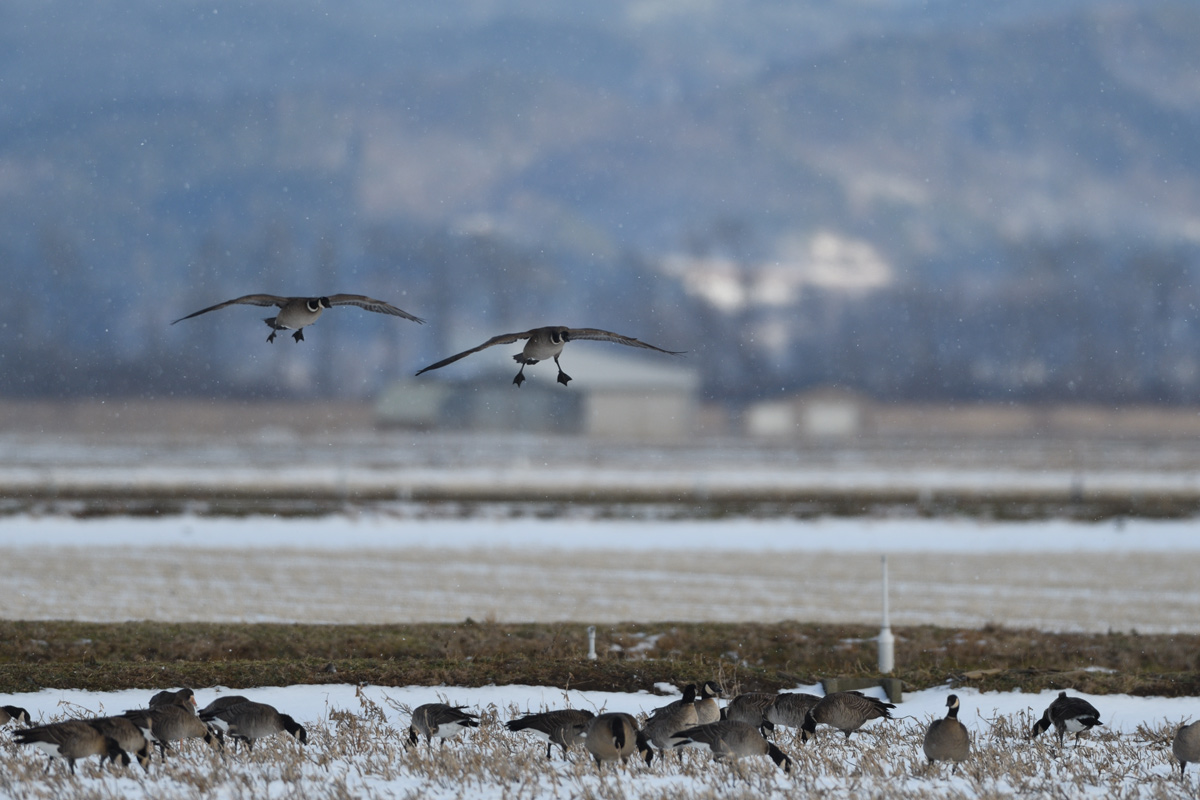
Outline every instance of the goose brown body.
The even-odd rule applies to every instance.
[[[862,727],[866,722],[877,718],[892,719],[890,711],[895,705],[851,691],[830,693],[824,697],[809,710],[801,727],[803,743],[814,735],[817,724],[825,724],[840,730],[848,740],[853,732]]]
[[[251,702],[250,698],[240,695],[224,695],[215,699],[197,712],[202,719],[215,717],[219,712],[236,705],[243,703]]]
[[[643,733],[656,749],[663,750],[669,748],[670,737],[679,731],[699,724],[695,699],[697,688],[694,684],[690,684],[685,688],[682,698],[652,711],[648,717],[642,729]]]
[[[88,724],[97,729],[101,734],[114,740],[123,751],[134,754],[138,762],[148,774],[151,757],[150,744],[141,730],[129,718],[118,717],[103,717],[87,720]],[[110,757],[106,754],[101,759],[102,764]]]
[[[805,693],[781,693],[774,696],[773,701],[766,710],[766,720],[773,725],[798,728],[802,727],[808,712],[822,700],[819,696]]]
[[[1099,718],[1099,711],[1087,701],[1079,697],[1070,697],[1063,690],[1046,710],[1041,718],[1034,725],[1030,734],[1031,740],[1053,726],[1058,737],[1059,746],[1062,747],[1065,733],[1074,733],[1076,746],[1078,746],[1080,734],[1089,730],[1093,727],[1103,725]]]
[[[724,718],[730,720],[744,722],[753,726],[763,733],[773,730],[774,724],[768,720],[767,715],[776,697],[774,693],[758,692],[747,692],[735,696],[724,709]]]
[[[1200,722],[1194,722],[1188,725],[1181,726],[1178,730],[1172,744],[1172,753],[1179,762],[1181,776],[1184,774],[1187,764],[1200,761]]]
[[[285,732],[291,734],[302,744],[307,743],[307,733],[305,728],[297,723],[291,716],[280,712],[272,705],[246,700],[239,703],[228,703],[218,710],[208,712],[200,717],[202,721],[211,723],[221,728],[225,734],[237,741],[246,743],[248,749],[252,749],[254,741]]]
[[[30,728],[21,729],[14,732],[14,738],[19,744],[31,746],[47,754],[51,759],[60,758],[68,764],[71,773],[75,775],[75,762],[79,759],[95,755],[118,762],[127,767],[131,761],[128,755],[112,737],[106,736],[86,721],[80,719],[68,721]]]
[[[630,714],[610,712],[598,715],[588,722],[586,729],[585,748],[592,755],[599,771],[605,762],[620,760],[624,764],[636,752],[641,753],[647,765],[653,761],[653,754],[646,736],[639,730],[635,719]]]
[[[433,703],[420,706],[413,710],[409,730],[409,745],[417,744],[419,736],[424,736],[429,745],[434,737],[443,740],[456,736],[462,730],[479,727],[478,715],[464,711],[462,707],[438,703]]]
[[[786,772],[791,771],[791,759],[774,744],[767,741],[753,725],[739,721],[726,719],[716,722],[698,726],[679,732],[673,739],[672,747],[693,746],[708,748],[716,760],[735,759],[750,756],[767,755]]]
[[[149,700],[149,707],[153,708],[171,705],[178,705],[195,714],[196,704],[194,692],[191,688],[183,688],[178,690],[165,690],[157,693]]]
[[[546,753],[548,760],[551,756],[551,748],[555,743],[561,747],[565,758],[570,747],[584,740],[586,725],[594,716],[593,712],[587,710],[562,709],[528,715],[505,723],[507,729],[514,732],[527,731],[547,741]]]
[[[146,738],[157,746],[161,756],[165,757],[165,752],[172,742],[194,739],[201,739],[211,746],[217,747],[221,744],[208,725],[189,709],[174,703],[141,710],[128,711],[120,715],[132,721],[142,731]]]
[[[955,761],[955,772],[958,763],[967,759],[970,752],[970,738],[967,729],[957,718],[959,707],[959,698],[952,694],[947,699],[947,713],[944,718],[932,721],[927,729],[923,742],[923,751],[930,763],[937,761]]]

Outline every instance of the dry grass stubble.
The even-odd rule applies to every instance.
[[[625,766],[606,766],[602,774],[579,747],[569,757],[546,760],[544,743],[522,734],[509,734],[499,723],[533,709],[481,707],[482,727],[445,744],[406,746],[406,732],[411,708],[387,697],[382,705],[360,694],[358,710],[334,710],[321,720],[303,720],[310,734],[307,747],[284,735],[260,742],[251,753],[219,752],[195,741],[176,748],[165,763],[156,760],[148,777],[139,769],[100,769],[94,759],[81,763],[76,778],[57,763],[44,775],[45,756],[15,746],[7,736],[0,738],[6,768],[0,771],[0,796],[75,800],[148,797],[176,800],[210,797],[255,800],[266,797],[393,798],[509,798],[578,797],[599,800],[721,798],[780,798],[801,795],[818,798],[944,798],[1059,797],[1180,798],[1195,796],[1196,774],[1181,782],[1169,754],[1173,723],[1141,728],[1133,735],[1093,731],[1078,748],[1069,744],[1061,753],[1052,735],[1030,742],[1026,737],[1034,719],[1030,713],[964,720],[973,732],[973,755],[954,775],[947,764],[927,765],[920,746],[928,718],[873,723],[847,741],[837,732],[822,728],[815,741],[801,746],[792,731],[782,731],[776,739],[795,762],[790,776],[763,757],[734,764],[713,763],[706,753],[691,751],[656,759],[650,768],[635,759]],[[63,716],[77,716],[86,709],[69,708]]]

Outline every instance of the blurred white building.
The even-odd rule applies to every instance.
[[[510,360],[511,368],[501,371],[492,367],[458,378],[431,375],[406,379],[387,387],[376,404],[376,419],[381,426],[421,429],[544,432],[639,440],[670,441],[690,438],[697,426],[700,371],[681,358],[606,351],[601,347],[574,346],[561,358],[563,370],[573,378],[568,388],[556,383],[557,370],[552,360],[525,368],[526,381],[520,389],[511,383],[518,366]]]
[[[855,436],[862,433],[870,412],[868,399],[854,392],[834,387],[824,387],[780,400],[763,402],[751,405],[744,412],[743,431],[750,436],[781,439],[792,438],[831,438]]]

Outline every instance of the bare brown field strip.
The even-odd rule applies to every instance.
[[[574,624],[509,624],[469,621],[447,624],[387,625],[330,625],[132,622],[0,621],[0,692],[32,691],[45,687],[103,690],[218,685],[236,687],[335,684],[487,686],[512,684],[567,687],[582,690],[661,692],[661,687],[715,678],[730,692],[786,689],[832,677],[875,675],[873,627],[803,623],[624,623],[597,627],[598,659],[588,659],[586,626]],[[1064,634],[991,626],[980,630],[926,626],[897,627],[897,676],[907,692],[950,684],[984,690],[1039,690],[1067,688],[1098,694],[1185,696],[1200,692],[1198,635]]]

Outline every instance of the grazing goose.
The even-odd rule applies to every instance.
[[[664,705],[651,710],[647,717],[648,721],[663,715],[677,714],[677,710],[686,706],[694,707],[695,698],[698,690],[695,684],[688,684],[683,690],[681,698]]]
[[[83,719],[68,721],[30,728],[21,729],[14,732],[14,738],[20,744],[29,745],[47,754],[50,758],[46,768],[47,773],[54,758],[64,759],[69,766],[71,774],[75,774],[75,760],[95,755],[121,762],[122,767],[130,765],[130,758],[114,739],[103,734]]]
[[[0,706],[0,726],[6,725],[12,720],[15,724],[24,725],[28,725],[30,721],[29,713],[23,708],[11,705]]]
[[[587,723],[585,730],[585,747],[595,760],[598,771],[602,770],[603,762],[619,760],[626,764],[630,756],[636,751],[643,755],[645,762],[649,767],[653,759],[653,752],[644,733],[637,728],[636,720],[630,714],[609,712],[596,716]]]
[[[808,712],[820,702],[821,698],[815,695],[804,693],[780,693],[774,697],[773,701],[767,709],[765,714],[767,722],[779,726],[798,728],[802,727]]]
[[[209,726],[190,710],[180,705],[173,703],[142,710],[127,711],[120,715],[130,720],[142,731],[144,736],[158,748],[161,757],[165,759],[165,753],[171,742],[192,739],[201,739],[210,746],[219,747],[220,743]]]
[[[787,773],[791,770],[791,759],[775,745],[767,741],[753,725],[739,721],[727,719],[699,726],[680,731],[672,740],[672,747],[692,746],[709,748],[716,760],[737,759],[746,756],[767,755]]]
[[[1056,731],[1060,747],[1067,732],[1075,733],[1075,742],[1078,747],[1080,733],[1102,725],[1097,709],[1084,699],[1077,697],[1068,697],[1066,692],[1062,691],[1046,710],[1041,719],[1036,722],[1031,730],[1030,739],[1035,738],[1053,725]]]
[[[123,717],[102,717],[85,720],[93,727],[103,735],[114,740],[125,753],[133,753],[144,770],[148,773],[151,759],[150,744],[141,730],[130,719]],[[101,765],[112,757],[106,753],[101,759]]]
[[[224,695],[215,699],[202,709],[197,712],[201,719],[210,719],[216,716],[220,712],[230,707],[243,703],[251,702],[247,697],[240,695]]]
[[[174,704],[185,708],[192,713],[196,713],[196,702],[194,692],[191,688],[183,688],[175,691],[166,690],[156,693],[149,702],[149,707],[154,708]]]
[[[433,738],[440,738],[444,747],[445,739],[454,737],[462,730],[479,727],[478,715],[463,711],[463,707],[450,706],[442,703],[432,703],[417,707],[412,713],[409,735],[410,746],[418,743],[418,734],[425,736],[429,746]]]
[[[763,692],[748,692],[737,695],[733,698],[723,711],[723,718],[733,721],[743,722],[751,725],[759,730],[764,736],[768,732],[773,730],[774,726],[767,716],[776,698],[776,694]]]
[[[947,700],[947,713],[945,718],[934,720],[927,729],[923,743],[923,750],[930,764],[939,760],[956,762],[953,771],[957,773],[958,763],[968,759],[970,748],[970,738],[967,730],[957,717],[959,709],[959,698],[952,693]]]
[[[282,732],[291,733],[302,745],[307,742],[306,729],[295,721],[291,716],[281,713],[271,705],[247,700],[241,703],[225,704],[224,708],[201,715],[200,720],[212,724],[237,742],[245,742],[248,750],[252,750],[254,740],[275,735]]]
[[[816,724],[826,724],[836,728],[843,732],[848,741],[851,734],[868,721],[877,718],[892,719],[890,711],[895,705],[851,691],[843,691],[826,695],[808,711],[801,726],[802,734],[802,744],[814,736]]]
[[[513,359],[522,366],[512,382],[519,387],[526,379],[523,373],[524,367],[553,357],[558,369],[557,381],[565,386],[573,379],[564,372],[559,364],[559,357],[566,343],[575,340],[599,340],[652,350],[673,355],[681,355],[683,352],[669,351],[620,334],[593,328],[574,329],[563,326],[549,326],[518,333],[503,334],[493,337],[482,344],[444,359],[420,370],[416,375],[443,367],[474,353],[496,345],[511,344],[521,340],[527,340],[521,353],[514,355]]]
[[[564,758],[567,758],[569,748],[583,740],[585,726],[595,715],[589,710],[563,709],[529,715],[504,723],[507,729],[514,732],[527,731],[547,742],[546,755],[550,760],[552,744],[558,744],[562,749]]]
[[[721,717],[721,710],[717,700],[723,696],[720,686],[714,681],[710,680],[701,685],[698,691],[699,699],[695,700],[694,705],[698,725],[703,725],[719,721]]]
[[[263,319],[272,330],[266,341],[274,342],[278,330],[294,330],[293,338],[297,343],[304,339],[302,328],[314,324],[324,310],[337,306],[353,305],[374,312],[398,316],[419,323],[423,320],[385,302],[361,295],[349,294],[337,294],[319,297],[285,297],[266,294],[251,294],[223,302],[200,310],[176,320],[172,324],[236,304],[243,304],[266,307],[275,305],[280,309],[276,316]]]
[[[682,698],[652,711],[647,718],[642,730],[644,736],[657,750],[669,749],[671,736],[681,730],[698,725],[698,719],[695,701],[697,687],[692,683],[685,688]]]
[[[1194,722],[1188,725],[1181,726],[1178,730],[1172,744],[1172,753],[1180,763],[1181,778],[1188,763],[1200,761],[1200,722]]]

